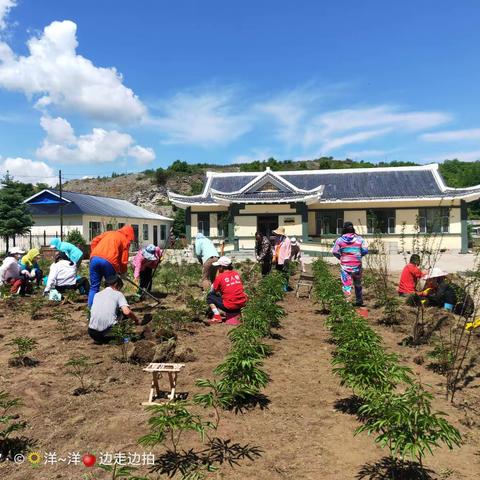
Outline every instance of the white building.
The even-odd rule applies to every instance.
[[[137,245],[152,244],[164,247],[167,241],[173,219],[148,211],[125,200],[63,191],[61,199],[58,191],[47,189],[36,194],[24,201],[28,206],[34,221],[30,236],[23,239],[25,246],[35,246],[48,245],[51,239],[55,237],[60,237],[60,229],[61,215],[63,219],[63,236],[67,235],[69,231],[76,229],[80,231],[86,242],[90,243],[93,238],[104,231],[117,229],[127,224],[132,225],[135,231]],[[17,240],[17,245],[22,243]]]

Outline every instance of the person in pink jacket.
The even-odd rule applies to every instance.
[[[132,265],[134,269],[134,278],[137,283],[140,279],[140,288],[151,291],[153,276],[153,272],[157,267],[161,260],[163,253],[161,249],[152,244],[151,244],[139,250],[132,261]]]
[[[288,236],[286,236],[284,227],[280,227],[272,232],[276,237],[273,262],[274,262],[276,266],[276,270],[281,272],[285,279],[284,291],[289,291],[289,265],[291,254],[291,242]]]

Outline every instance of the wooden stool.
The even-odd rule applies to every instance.
[[[305,274],[307,273],[302,273],[297,283],[296,290],[296,297],[299,298],[300,292],[300,286],[304,286],[308,287],[308,298],[310,298],[314,283],[314,279],[313,275]]]
[[[175,392],[178,372],[180,372],[185,366],[185,364],[169,363],[151,363],[142,371],[151,372],[153,376],[148,402],[143,402],[142,405],[153,405],[157,404],[157,400],[164,400],[171,401],[175,399]],[[162,373],[167,373],[168,375],[170,387],[170,394],[167,395],[166,400],[162,395],[159,385],[159,379]]]

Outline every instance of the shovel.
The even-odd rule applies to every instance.
[[[142,288],[134,282],[128,278],[127,277],[123,278],[123,279],[134,286],[145,294],[152,298],[152,299],[156,301],[156,305],[160,304],[161,302],[158,298],[153,295],[147,290]]]

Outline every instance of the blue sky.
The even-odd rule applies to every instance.
[[[7,170],[30,181],[49,180],[60,167],[69,178],[166,166],[176,159],[222,164],[274,157],[278,159],[304,159],[328,155],[373,161],[410,160],[425,163],[456,157],[465,160],[480,160],[479,64],[478,60],[480,4],[475,0],[457,2],[428,0],[399,2],[340,0],[335,2],[264,0],[224,1],[94,0],[0,0],[0,172]]]

